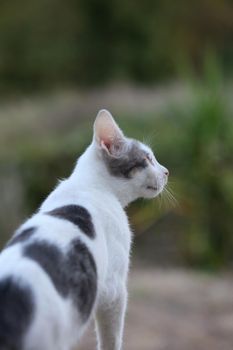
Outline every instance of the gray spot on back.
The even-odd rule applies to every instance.
[[[62,252],[56,246],[45,241],[41,241],[37,242],[34,242],[24,247],[24,256],[33,260],[37,262],[44,271],[45,271],[52,281],[54,286],[59,293],[63,296],[67,296],[67,286],[63,270],[64,268],[63,264],[64,262],[64,258]]]
[[[132,170],[136,168],[140,170],[141,169],[143,169],[147,167],[147,162],[145,156],[146,156],[146,152],[145,151],[141,149],[139,142],[134,140],[135,141],[132,141],[130,146],[127,152],[124,153],[121,157],[117,158],[113,157],[109,155],[105,152],[103,154],[103,158],[107,167],[109,171],[113,176],[122,177],[129,179],[132,178]]]
[[[94,239],[95,235],[94,225],[93,225],[91,216],[87,209],[81,206],[71,204],[73,205],[68,205],[60,207],[46,213],[46,214],[62,219],[70,221],[72,223],[80,228],[82,232],[86,234],[88,237]]]
[[[66,261],[67,267],[67,277],[69,281],[69,286],[72,297],[75,303],[78,307],[82,314],[84,320],[87,319],[92,309],[95,299],[97,291],[97,271],[95,262],[93,257],[86,245],[78,239],[76,239],[71,242]]]
[[[0,349],[18,350],[22,349],[23,339],[32,320],[34,312],[34,305],[33,296],[30,288],[25,286],[21,285],[11,277],[8,277],[0,281]]]
[[[36,230],[36,228],[35,227],[31,227],[24,230],[15,236],[11,238],[9,242],[8,242],[6,247],[12,246],[13,245],[17,243],[22,243],[28,241],[32,236]]]
[[[71,297],[74,303],[82,315],[83,320],[87,319],[91,311],[95,299],[97,287],[97,272],[95,262],[92,255],[85,244],[78,239],[76,239],[71,242],[66,255],[56,246],[44,241],[36,242],[33,243],[24,247],[24,255],[29,258],[37,262],[49,277],[58,293],[63,297]]]

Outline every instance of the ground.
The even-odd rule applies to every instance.
[[[172,271],[164,270],[137,270],[131,272],[129,283],[129,302],[125,328],[124,345],[124,350],[233,350],[233,280],[232,276],[213,276],[189,271],[177,270]],[[84,350],[95,350],[95,343],[93,325],[91,325],[90,329],[85,336],[79,349]]]

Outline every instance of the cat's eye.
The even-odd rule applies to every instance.
[[[148,155],[147,153],[146,158],[153,166],[154,164],[154,162],[152,157],[149,153]]]

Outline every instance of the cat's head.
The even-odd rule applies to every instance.
[[[153,198],[163,191],[164,188],[167,183],[169,174],[168,170],[157,161],[153,152],[148,146],[139,141],[132,139],[126,137],[121,130],[110,113],[106,110],[101,110],[97,116],[94,125],[94,137],[93,141],[98,153],[99,158],[106,168],[108,176],[120,193],[125,193],[132,197],[132,200],[142,197],[143,198]]]

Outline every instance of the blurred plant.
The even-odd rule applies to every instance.
[[[190,204],[193,208],[191,212],[190,241],[188,252],[190,253],[189,259],[193,262],[202,263],[206,266],[213,267],[223,265],[233,257],[232,222],[231,217],[233,202],[233,195],[232,188],[227,188],[226,184],[232,176],[233,167],[232,158],[233,145],[232,138],[232,120],[229,114],[227,102],[224,98],[222,88],[222,82],[216,79],[218,73],[215,66],[211,65],[206,68],[206,80],[195,84],[196,96],[192,109],[192,117],[188,122],[186,131],[187,135],[185,147],[184,146],[186,171],[189,176],[187,187]]]
[[[157,137],[152,136],[152,144],[171,173],[171,185],[175,191],[179,206],[174,208],[168,205],[160,207],[156,204],[137,204],[132,209],[133,220],[139,233],[151,233],[146,238],[148,244],[144,247],[144,253],[153,247],[156,255],[158,243],[153,236],[159,224],[162,231],[164,225],[172,236],[174,231],[179,231],[178,241],[174,243],[171,236],[171,243],[176,245],[186,263],[192,266],[214,269],[232,264],[233,258],[233,220],[232,216],[233,208],[233,121],[231,115],[230,101],[224,96],[226,90],[223,84],[221,70],[215,55],[210,52],[206,56],[204,69],[205,79],[197,80],[192,74],[188,84],[192,86],[192,97],[191,102],[184,101],[179,105],[171,105],[155,119],[144,118],[144,122],[149,124],[147,128],[149,134],[153,124],[158,131],[160,144],[157,143]],[[170,220],[170,226],[166,226],[166,220]],[[140,250],[143,239],[143,237],[140,241]],[[167,234],[166,238],[169,243],[169,238]],[[169,213],[174,215],[169,217]],[[161,219],[163,223],[161,228]]]
[[[178,202],[178,206],[172,207],[164,196],[154,201],[138,201],[130,207],[129,212],[135,232],[138,234],[136,248],[138,254],[151,263],[159,256],[163,264],[174,256],[173,264],[177,262],[191,266],[213,269],[229,266],[233,260],[233,214],[233,135],[232,102],[227,96],[227,89],[222,78],[221,70],[214,55],[209,53],[206,58],[204,79],[199,80],[191,78],[188,85],[192,92],[190,98],[185,97],[179,104],[168,102],[165,108],[154,113],[135,116],[124,114],[119,118],[119,123],[127,135],[141,139],[148,139],[159,161],[169,168],[171,174],[170,185]],[[23,215],[31,214],[55,185],[58,177],[62,178],[69,174],[76,159],[90,140],[90,125],[80,123],[77,127],[65,132],[53,124],[52,131],[34,140],[34,134],[24,140],[17,138],[16,129],[8,142],[0,153],[1,164],[0,175],[0,183],[11,183],[1,200],[0,228],[6,237],[7,228],[12,229]],[[15,176],[9,176],[10,181],[6,182],[6,175],[11,168],[8,155],[12,144],[17,151],[17,158],[12,167]],[[19,197],[14,207],[11,203],[15,195],[14,188],[18,188]],[[10,227],[8,221],[3,219],[8,217],[7,208],[12,210]]]
[[[212,46],[218,53],[227,72],[232,72],[232,25],[233,21],[231,4],[229,0],[216,1],[204,0],[198,0],[194,2],[165,0],[126,1],[116,1],[112,3],[107,0],[69,0],[65,1],[43,0],[39,1],[35,0],[10,1],[2,0],[0,4],[0,86],[2,94],[8,91],[35,90],[57,86],[79,86],[97,84],[114,80],[131,80],[143,83],[152,83],[159,80],[170,79],[177,76],[177,61],[179,65],[181,58],[186,57],[195,66],[195,71],[200,74],[206,47]]]

